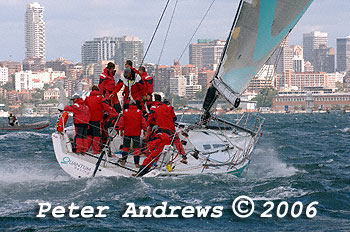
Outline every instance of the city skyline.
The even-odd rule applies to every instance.
[[[112,1],[112,8],[110,1],[100,0],[79,1],[69,2],[62,1],[58,3],[52,0],[38,1],[45,9],[44,20],[46,24],[46,44],[47,61],[61,57],[77,62],[81,60],[81,44],[85,41],[98,37],[109,36],[118,36],[130,35],[137,36],[144,41],[145,49],[148,44],[166,1],[155,0],[148,2],[148,6],[143,10],[139,0],[119,1]],[[350,2],[342,1],[318,0],[313,3],[310,8],[290,36],[290,44],[302,44],[302,34],[317,30],[328,33],[329,39],[328,46],[336,48],[336,39],[346,37],[350,32],[341,30],[345,28],[350,28],[350,23],[347,19],[350,14],[346,11],[350,6]],[[160,64],[170,64],[179,57],[200,20],[211,2],[195,0],[185,2],[179,1],[162,58]],[[0,43],[7,46],[0,46],[0,60],[10,60],[21,61],[25,58],[24,27],[24,14],[28,3],[35,2],[24,0],[13,0],[0,2],[0,30],[8,33],[0,39]],[[226,39],[229,30],[239,1],[217,0],[213,5],[197,34],[191,42],[195,43],[198,38]],[[170,17],[175,1],[171,1],[163,21],[145,62],[157,63],[158,58]],[[180,61],[183,65],[188,63],[188,48]],[[137,8],[143,13],[138,15]],[[195,6],[199,11],[192,11]],[[330,17],[334,14],[338,17]],[[143,11],[147,10],[147,14]]]

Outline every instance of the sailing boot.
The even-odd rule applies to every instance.
[[[134,155],[134,160],[135,166],[136,168],[140,168],[139,161],[140,163],[140,155],[141,151],[140,148],[135,148],[133,153]]]
[[[128,156],[128,152],[124,151],[122,151],[122,158],[119,159],[119,161],[121,165],[125,165],[126,163],[127,158]]]

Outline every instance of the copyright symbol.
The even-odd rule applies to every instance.
[[[246,218],[250,216],[254,211],[255,207],[254,206],[254,202],[250,197],[246,196],[239,196],[233,201],[232,206],[233,213],[237,216],[241,218]],[[251,208],[249,209],[248,205],[251,205]],[[243,207],[241,206],[244,205]]]

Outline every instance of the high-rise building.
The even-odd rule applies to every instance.
[[[323,45],[327,46],[328,42],[328,33],[323,33],[319,31],[314,31],[314,32],[303,34],[303,48],[304,60],[306,61],[310,61],[313,65],[313,61],[314,49],[317,49],[321,46],[319,45]]]
[[[293,55],[294,51],[293,50],[289,45],[289,37],[286,37],[282,42],[280,45],[280,50],[276,50],[278,51],[273,55],[272,62],[277,62],[276,72],[278,73],[282,73],[288,70],[292,70],[293,68]],[[274,58],[279,60],[273,61]],[[268,63],[266,64],[270,65],[273,63]]]
[[[321,44],[319,47],[319,48],[314,49],[313,58],[314,71],[317,72],[324,72],[333,73],[335,69],[335,53],[334,48],[329,48],[325,45]]]
[[[337,39],[337,71],[341,72],[344,71],[350,71],[350,36],[345,37],[347,38],[341,38]]]
[[[129,36],[124,36],[119,38],[118,38],[117,42],[116,51],[116,62],[119,66],[120,67],[124,67],[126,60],[130,60],[133,61],[133,67],[137,67],[142,64],[141,63],[144,55],[144,46],[143,41],[138,38],[139,37]]]
[[[135,67],[139,66],[143,58],[144,51],[143,42],[138,37],[128,36],[124,36],[122,37],[109,37],[95,38],[91,41],[86,41],[83,43],[81,48],[82,62],[84,66],[89,65],[87,64],[97,63],[101,61],[110,60],[114,61],[120,67],[124,67],[125,61],[128,60],[132,60],[134,64],[132,65]]]
[[[39,3],[35,2],[28,4],[27,9],[25,13],[25,49],[26,47],[25,56],[27,58],[40,58],[45,60],[46,54],[45,30],[45,24],[43,16],[44,8]]]
[[[303,72],[305,71],[304,64],[304,58],[303,60],[302,55],[294,55],[293,60],[293,68],[294,72]]]
[[[225,44],[226,40],[217,40],[199,39],[197,43],[193,44],[190,44],[189,51],[189,58],[190,64],[191,64],[199,68],[203,68],[216,69],[217,64],[220,62],[221,57]]]
[[[103,37],[101,38],[95,38],[91,41],[85,41],[82,46],[81,50],[82,60],[83,65],[85,65],[93,63],[97,63],[98,61],[107,60],[114,60],[115,62],[116,56],[116,46],[118,38],[114,37]]]
[[[165,92],[169,89],[170,83],[170,79],[174,77],[174,69],[168,66],[162,65],[156,67],[154,77],[153,75],[154,83],[154,92]]]

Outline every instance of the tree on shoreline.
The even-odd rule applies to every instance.
[[[273,106],[273,102],[272,101],[273,97],[277,95],[278,93],[278,91],[274,89],[270,88],[265,88],[261,90],[260,90],[259,94],[251,100],[256,101],[257,101],[257,108],[264,107],[271,107]]]

